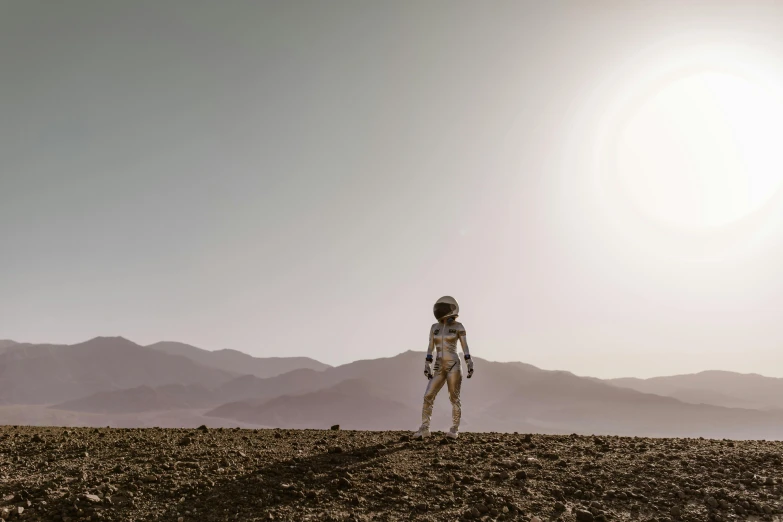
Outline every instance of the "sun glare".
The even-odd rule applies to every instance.
[[[732,223],[758,210],[768,203],[783,185],[783,94],[767,84],[726,70],[691,67],[666,76],[636,92],[632,103],[627,104],[615,126],[611,166],[618,195],[649,217],[672,226],[691,228],[716,227]]]

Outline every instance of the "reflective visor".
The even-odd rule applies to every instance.
[[[439,320],[444,317],[451,314],[455,308],[453,304],[447,303],[435,303],[433,310],[435,318]]]

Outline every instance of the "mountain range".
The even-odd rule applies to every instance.
[[[19,344],[14,341],[10,340],[0,340],[0,353],[4,352],[8,349]]]
[[[766,377],[758,374],[745,374],[723,371],[704,371],[694,374],[659,377],[647,379],[625,378],[608,380],[611,384],[643,392],[672,397],[687,403],[698,404],[707,404],[737,408],[766,409],[783,409],[783,379]]]
[[[0,423],[111,426],[217,426],[325,428],[338,423],[344,428],[378,430],[415,429],[420,422],[421,400],[427,381],[420,371],[424,352],[408,351],[393,357],[362,360],[334,367],[304,357],[258,358],[235,350],[208,351],[182,343],[164,342],[144,347],[121,337],[100,337],[75,345],[38,345],[0,341]],[[547,371],[519,362],[492,362],[475,357],[475,378],[462,380],[463,430],[478,431],[601,434],[656,436],[783,439],[783,380],[752,374],[713,372],[648,379],[597,379],[560,371]],[[445,387],[436,401],[432,429],[448,429],[451,409]]]

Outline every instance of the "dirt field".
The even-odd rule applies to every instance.
[[[0,427],[0,517],[9,520],[205,521],[266,520],[446,520],[600,521],[605,520],[775,520],[782,511],[781,496],[783,489],[783,442],[661,439],[463,433],[455,443],[437,434],[425,441],[409,441],[407,432],[382,432],[209,429],[96,429],[9,427]]]

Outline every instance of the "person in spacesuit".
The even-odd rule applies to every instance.
[[[435,399],[445,382],[447,386],[452,407],[452,427],[446,435],[451,438],[457,438],[461,417],[460,393],[462,380],[462,369],[457,344],[461,343],[468,372],[467,378],[471,378],[473,373],[473,362],[470,355],[464,326],[456,320],[459,313],[459,305],[453,297],[443,296],[434,304],[433,311],[438,322],[431,326],[424,373],[429,380],[424,396],[421,426],[413,437],[419,439],[430,436],[429,427]],[[433,365],[433,350],[436,355]]]

